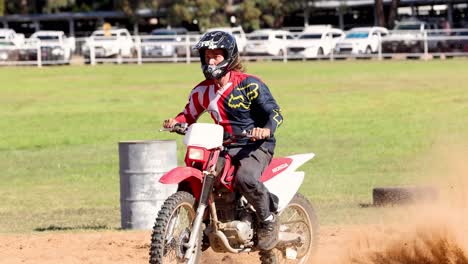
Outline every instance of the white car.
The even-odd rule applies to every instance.
[[[20,33],[16,33],[13,29],[0,29],[0,39],[1,41],[5,41],[13,43],[16,47],[20,48],[24,45],[25,39],[25,38],[24,34]]]
[[[155,57],[172,57],[176,56],[179,57],[186,56],[188,51],[190,55],[195,55],[195,51],[191,50],[191,45],[196,44],[200,36],[196,35],[190,35],[186,28],[163,28],[161,29],[156,29],[151,32],[150,35],[140,37],[141,41],[142,51],[142,57],[148,58]]]
[[[298,36],[294,43],[288,46],[288,56],[300,57],[309,58],[316,58],[329,55],[334,50],[336,43],[344,37],[344,33],[341,29],[334,28],[329,25],[322,25],[318,26],[309,26],[305,28]]]
[[[30,50],[30,59],[36,59],[32,57],[37,57],[37,51],[33,48],[39,41],[41,49],[41,56],[43,60],[57,60],[64,61],[69,64],[72,55],[75,49],[75,37],[67,37],[63,31],[49,31],[45,30],[43,31],[38,31],[32,34],[28,41],[32,47]]]
[[[20,59],[22,50],[24,47],[24,34],[17,34],[14,30],[10,29],[0,29],[0,61],[16,61]]]
[[[427,44],[428,52],[442,52],[448,49],[448,45],[445,39],[449,35],[447,31],[441,29],[438,23],[422,21],[417,19],[409,19],[401,21],[397,21],[394,28],[387,37],[382,40],[382,49],[383,53],[421,53],[425,51],[425,41]],[[427,41],[423,40],[427,35]]]
[[[246,36],[248,41],[245,49],[245,53],[249,55],[263,55],[282,56],[286,51],[288,45],[291,44],[294,39],[293,35],[288,31],[282,30],[263,29],[259,30],[256,30]]]
[[[246,34],[242,28],[243,27],[238,26],[236,27],[225,27],[211,28],[206,31],[206,32],[219,31],[223,31],[228,33],[234,36],[235,37],[237,46],[240,53],[244,53],[247,42]]]
[[[361,54],[366,54],[377,53],[381,42],[381,38],[387,36],[389,33],[387,29],[383,27],[356,27],[346,32],[346,37],[337,43],[335,51],[340,54],[352,54],[356,55]]]
[[[95,57],[99,58],[118,57],[133,57],[135,53],[135,45],[131,35],[127,29],[111,29],[107,30],[97,30],[93,32],[91,36],[87,39],[85,45],[84,43],[83,51],[85,58],[90,58],[90,48],[94,46],[94,51]]]

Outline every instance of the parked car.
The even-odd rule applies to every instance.
[[[20,58],[20,51],[17,46],[13,42],[9,40],[5,40],[0,37],[0,62],[7,61],[18,61]]]
[[[336,45],[335,53],[342,54],[352,54],[356,55],[361,54],[366,54],[377,53],[379,49],[381,38],[388,35],[388,30],[383,27],[357,27],[353,28],[346,32],[345,38],[339,41]]]
[[[63,31],[48,31],[44,30],[33,33],[27,42],[27,60],[37,60],[37,45],[40,45],[41,53],[41,59],[44,61],[62,61],[65,63],[69,63],[72,55],[75,49],[75,37],[67,37]]]
[[[20,33],[16,33],[13,29],[0,29],[0,40],[3,40],[10,41],[16,46],[20,48],[24,45],[25,38],[24,34]]]
[[[24,35],[16,33],[13,29],[0,29],[0,61],[18,61],[20,58],[20,54],[21,50],[24,46]]]
[[[96,58],[124,57],[133,57],[136,53],[134,42],[131,35],[127,29],[111,29],[107,30],[98,30],[94,31],[91,35],[86,41],[83,47],[83,52],[85,59],[90,59],[90,51],[91,47],[94,47],[94,53]]]
[[[229,33],[235,37],[237,46],[240,53],[245,53],[245,48],[247,44],[247,38],[245,33],[241,26],[236,26],[238,27],[223,27],[211,28],[206,31],[206,32],[217,31],[223,31]]]
[[[170,57],[177,56],[182,57],[187,55],[187,49],[192,56],[196,55],[194,51],[191,51],[191,47],[198,39],[198,37],[194,35],[190,35],[186,28],[171,28],[169,29],[156,29],[151,32],[150,35],[141,37],[142,53],[142,57]]]
[[[466,29],[462,31],[457,31],[452,33],[450,38],[447,42],[448,50],[451,52],[468,52],[468,29]]]
[[[388,36],[382,39],[382,49],[383,53],[420,53],[424,52],[425,40],[425,34],[427,34],[427,42],[428,52],[443,52],[448,50],[447,41],[443,38],[448,36],[447,31],[441,29],[437,22],[427,22],[415,19],[410,19],[404,21],[398,22]]]
[[[305,28],[302,33],[300,33],[294,43],[288,46],[288,55],[305,57],[306,58],[316,58],[321,56],[328,55],[334,50],[337,42],[344,38],[344,33],[341,29],[334,28],[329,25],[324,25],[322,26],[309,26]]]
[[[292,34],[288,31],[283,30],[264,29],[253,31],[251,34],[247,35],[247,44],[245,49],[245,53],[249,55],[263,55],[282,56],[286,51],[287,47],[291,42],[294,38]]]

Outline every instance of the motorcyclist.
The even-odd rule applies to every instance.
[[[263,250],[270,250],[276,246],[279,226],[276,214],[277,198],[267,190],[263,183],[259,181],[261,174],[271,161],[276,141],[274,135],[277,128],[283,121],[279,107],[265,83],[255,76],[243,73],[243,67],[240,61],[236,42],[234,36],[222,31],[207,32],[193,48],[199,51],[202,71],[206,79],[197,85],[192,90],[184,110],[174,118],[166,119],[163,123],[164,128],[171,128],[177,123],[194,123],[203,111],[209,111],[213,119],[223,126],[225,131],[230,134],[239,135],[243,131],[250,130],[253,137],[249,143],[240,147],[229,148],[228,153],[238,167],[234,182],[234,188],[243,195],[254,208],[259,220],[257,232],[258,236],[258,249]]]

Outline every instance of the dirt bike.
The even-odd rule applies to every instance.
[[[185,135],[184,143],[187,147],[185,158],[186,167],[177,167],[162,176],[159,181],[164,184],[178,184],[178,191],[166,199],[158,213],[152,233],[150,252],[150,264],[183,263],[199,263],[202,252],[210,247],[216,252],[229,253],[238,253],[259,251],[261,264],[280,263],[307,263],[311,256],[318,242],[318,225],[314,208],[307,198],[297,192],[304,179],[304,172],[294,171],[300,166],[314,157],[313,153],[295,155],[281,158],[273,158],[270,164],[265,170],[260,179],[268,190],[279,198],[277,214],[280,226],[278,243],[274,249],[269,251],[261,251],[256,248],[257,240],[256,232],[258,223],[254,209],[243,196],[234,190],[233,183],[236,168],[226,151],[229,147],[236,146],[236,138],[249,137],[245,131],[240,135],[232,135],[226,138],[222,126],[217,124],[195,123],[188,127],[184,124],[178,124],[172,129],[162,129]]]

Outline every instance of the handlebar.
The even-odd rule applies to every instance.
[[[160,132],[167,131],[172,133],[173,132],[174,132],[181,135],[185,135],[188,127],[188,124],[186,123],[177,123],[171,128],[162,128],[159,130]]]
[[[248,145],[256,144],[258,143],[254,142],[261,139],[256,139],[252,134],[252,130],[245,130],[238,134],[225,134],[224,139],[223,145],[226,147],[240,147]],[[272,135],[270,135],[270,136],[266,138],[260,140],[266,140],[272,137]],[[243,140],[247,139],[247,141]]]
[[[252,139],[255,139],[260,140],[256,138],[252,135],[252,130],[243,130],[240,136],[241,137]],[[265,138],[261,139],[262,140],[267,140],[274,136],[271,134],[269,135]]]
[[[254,135],[253,137],[252,135],[252,131],[250,130],[244,130],[239,134],[231,134],[225,133],[224,138],[224,143],[227,144],[234,142],[237,140],[242,139],[255,139]],[[174,132],[181,135],[185,135],[187,131],[188,127],[188,123],[177,123],[171,128],[162,128],[158,131],[162,132],[165,131],[172,132]],[[264,139],[266,140],[272,137],[272,135],[271,135]]]

